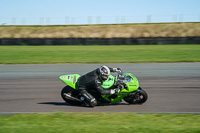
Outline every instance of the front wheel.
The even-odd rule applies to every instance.
[[[139,88],[139,91],[131,93],[125,97],[124,96],[124,101],[125,101],[130,104],[142,104],[146,102],[148,98],[148,95],[147,94],[143,89]]]

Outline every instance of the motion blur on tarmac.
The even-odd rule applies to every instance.
[[[76,73],[82,75],[102,65],[103,64],[55,64],[21,65],[0,65],[0,114],[12,113],[51,112],[55,112],[59,111],[64,112],[124,112],[147,113],[200,113],[200,63],[130,63],[128,64],[104,64],[113,67],[119,67],[126,72],[130,72],[138,78],[140,82],[140,86],[148,93],[149,97],[148,101],[142,105],[130,105],[124,102],[120,104],[113,104],[97,106],[94,108],[90,108],[78,106],[72,106],[64,102],[61,97],[60,94],[61,89],[66,85],[60,81],[58,77],[64,74],[72,74]]]

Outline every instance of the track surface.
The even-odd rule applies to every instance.
[[[61,75],[77,73],[79,74],[83,74],[100,66],[102,64],[66,64],[32,65],[0,65],[0,114],[9,113],[13,113],[50,112],[55,112],[59,111],[66,112],[125,112],[148,113],[200,113],[200,63],[147,63],[149,64],[142,63],[136,64],[132,63],[130,64],[106,64],[109,66],[122,68],[126,72],[131,72],[139,79],[141,87],[148,93],[149,97],[148,101],[142,105],[130,105],[124,102],[120,104],[99,106],[92,108],[72,106],[64,102],[60,96],[61,89],[66,85],[57,78]]]

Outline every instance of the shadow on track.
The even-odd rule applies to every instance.
[[[37,104],[46,104],[50,105],[63,106],[71,106],[71,105],[65,102],[42,102]]]
[[[84,105],[72,105],[68,103],[64,102],[42,102],[40,103],[36,103],[39,104],[45,104],[49,105],[62,106],[72,106],[75,107],[73,106],[77,107],[75,106],[80,107],[88,107]],[[124,105],[130,105],[126,103],[120,103],[112,104],[106,103],[104,104],[99,104],[96,106],[111,106]]]

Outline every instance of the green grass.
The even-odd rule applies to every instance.
[[[52,114],[26,114],[4,115],[0,115],[0,132],[3,133],[65,133],[63,132],[70,133],[111,133],[170,133],[200,133],[200,115],[190,114],[146,114],[124,113],[54,113]]]
[[[118,46],[114,45],[112,46],[0,46],[0,64],[33,64],[66,63],[131,63],[140,62],[138,63],[145,62],[200,62],[200,45],[122,45]]]

